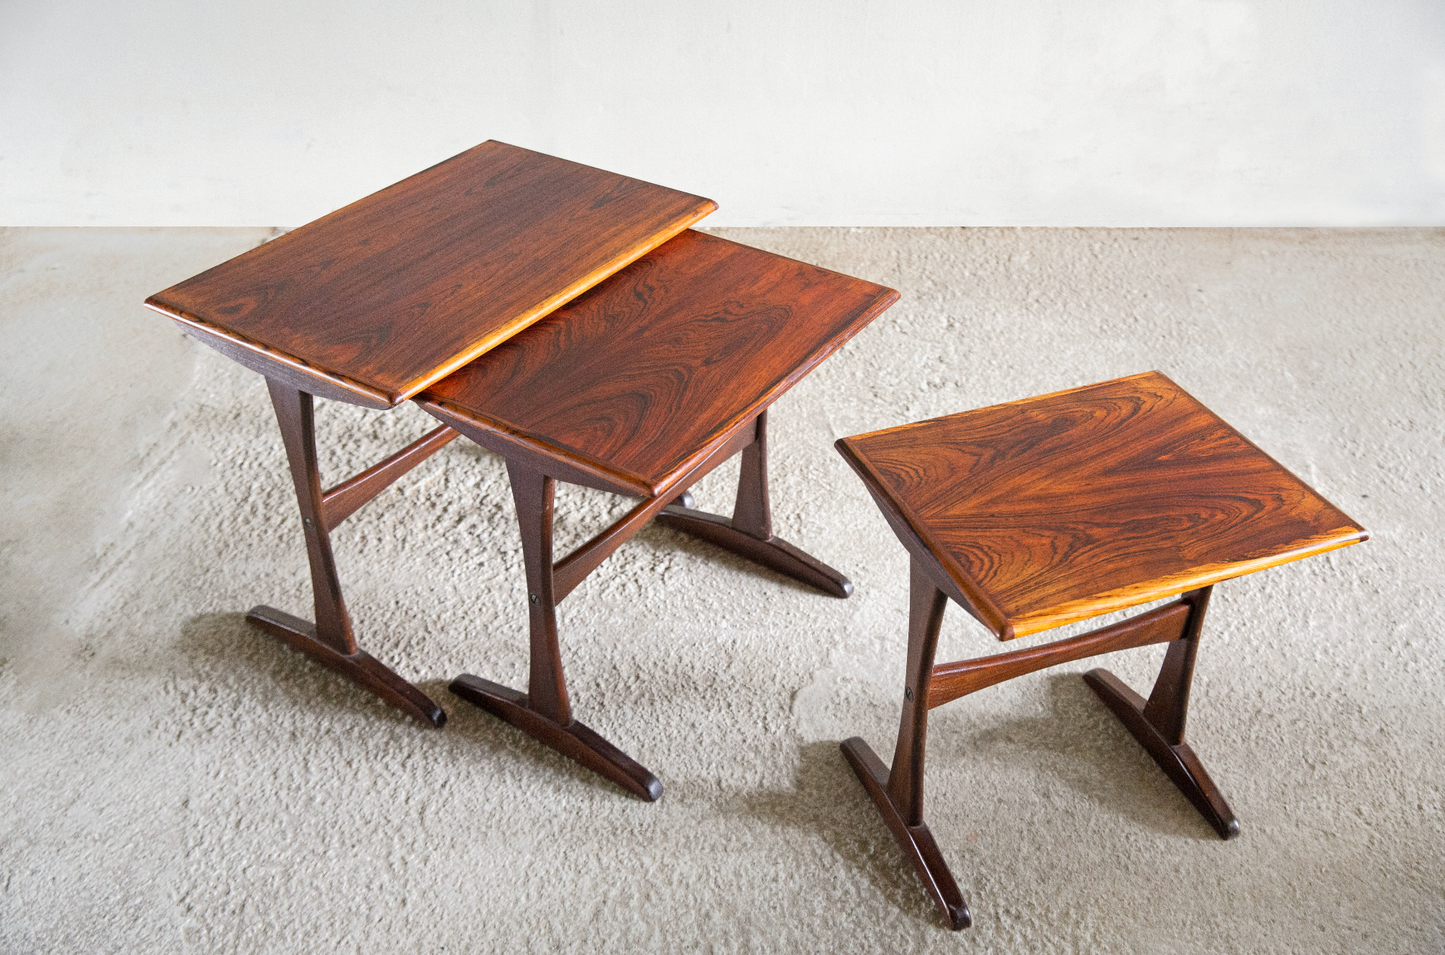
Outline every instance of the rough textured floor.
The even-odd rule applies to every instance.
[[[348,521],[334,538],[361,644],[433,694],[452,716],[442,732],[425,729],[243,623],[244,610],[263,601],[309,617],[309,581],[288,475],[262,381],[140,307],[144,296],[264,240],[266,230],[12,230],[0,232],[0,514],[0,952],[794,952],[1430,953],[1445,950],[1445,652],[1441,643],[1445,528],[1437,495],[1445,468],[1445,230],[758,230],[727,236],[900,288],[902,300],[778,404],[771,418],[774,506],[780,534],[852,574],[855,596],[831,600],[662,528],[645,529],[562,604],[561,631],[577,715],[656,772],[667,792],[644,805],[446,693],[446,681],[463,670],[520,686],[525,678],[524,573],[500,459],[458,440]],[[1089,660],[1014,681],[935,711],[929,739],[927,816],[975,914],[973,929],[949,933],[838,752],[838,740],[859,733],[890,754],[905,665],[906,556],[831,443],[839,436],[1151,369],[1163,370],[1372,531],[1369,543],[1218,586],[1201,648],[1189,735],[1244,825],[1239,839],[1222,843],[1078,679]],[[431,421],[410,405],[388,414],[322,404],[323,474],[339,478],[426,430]],[[558,499],[561,537],[576,542],[626,503],[569,489]],[[951,607],[939,660],[991,653],[997,643]],[[1162,647],[1101,661],[1147,693]],[[731,467],[697,489],[701,506],[727,510]]]

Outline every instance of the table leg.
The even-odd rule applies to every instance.
[[[657,523],[699,538],[834,596],[846,598],[852,593],[853,585],[843,574],[773,534],[767,471],[767,413],[765,409],[755,420],[755,439],[742,450],[737,496],[731,518],[693,510],[689,507],[670,506],[655,518]]]
[[[1084,679],[1223,839],[1231,839],[1240,833],[1240,824],[1215,784],[1184,737],[1189,695],[1200,633],[1212,588],[1206,587],[1190,595],[1191,608],[1180,637],[1169,644],[1164,662],[1148,702],[1107,670],[1098,667],[1085,674]]]
[[[646,769],[571,716],[556,627],[553,548],[554,479],[508,461],[508,472],[520,527],[528,587],[530,647],[529,693],[525,694],[467,673],[457,677],[450,686],[451,692],[511,724],[561,754],[576,761],[645,800],[654,801],[662,795],[662,784]]]
[[[909,646],[903,708],[892,767],[888,769],[861,737],[853,737],[841,743],[842,752],[874,802],[891,833],[954,931],[971,925],[971,915],[923,817],[923,777],[929,691],[937,642],[947,598],[914,560],[911,568]]]
[[[289,461],[304,530],[313,585],[315,624],[267,606],[257,606],[247,614],[248,621],[306,654],[390,704],[432,727],[443,726],[447,714],[420,690],[358,648],[345,606],[330,540],[316,454],[313,396],[268,378],[268,386]]]

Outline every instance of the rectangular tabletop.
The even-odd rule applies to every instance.
[[[487,142],[150,297],[145,304],[177,320],[190,332],[241,363],[310,393],[373,407],[390,407],[412,396],[690,226],[717,207],[710,200],[498,142]]]
[[[716,237],[687,230],[537,324],[428,389],[416,399],[429,412],[483,443],[490,437],[596,477],[603,486],[647,497],[659,496],[899,297],[892,289]]]

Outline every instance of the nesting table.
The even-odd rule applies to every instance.
[[[168,289],[146,301],[195,337],[266,378],[294,481],[311,570],[314,622],[265,605],[252,608],[246,619],[428,725],[441,727],[446,712],[426,694],[360,648],[343,600],[329,532],[396,479],[462,433],[506,458],[524,546],[532,663],[527,694],[464,674],[451,689],[648,800],[661,794],[658,779],[571,717],[556,636],[555,604],[652,518],[840,597],[852,591],[846,576],[773,535],[767,479],[766,413],[770,404],[898,298],[890,289],[687,229],[716,207],[710,200],[500,143],[490,141]],[[444,423],[394,455],[324,491],[318,469],[313,409],[315,396],[385,410],[411,398]],[[557,479],[641,499],[627,516],[554,565],[551,530],[554,485]],[[731,518],[691,510],[690,484],[739,453],[742,479]]]
[[[1362,541],[1367,532],[1162,374],[1154,372],[842,439],[835,445],[859,476],[911,558],[910,622],[901,719],[891,768],[858,736],[842,742],[841,750],[952,929],[970,924],[969,912],[922,813],[927,711],[990,686],[1057,664],[1150,644],[1169,644],[1159,676],[1147,701],[1103,668],[1083,678],[1223,839],[1237,835],[1240,824],[1183,735],[1196,653],[1211,588],[1222,581]],[[938,632],[950,598],[1004,641],[1171,597],[1179,598],[1093,632],[1008,653],[935,666]]]
[[[597,566],[652,518],[841,598],[853,589],[844,575],[773,535],[767,476],[767,409],[777,398],[898,298],[892,289],[689,230],[645,256],[556,312],[418,395],[416,403],[449,426],[505,457],[521,532],[528,585],[531,662],[527,694],[469,674],[452,681],[451,690],[648,801],[663,791],[657,777],[571,716],[558,641],[555,607]],[[641,499],[625,516],[560,560],[554,560],[552,541],[554,485],[559,480]],[[689,486],[723,462],[740,453],[742,470],[731,518],[699,512],[677,503]]]
[[[345,607],[330,532],[399,477],[461,434],[505,458],[523,546],[531,657],[526,692],[463,673],[450,690],[648,801],[662,794],[656,776],[572,716],[558,639],[556,605],[647,522],[655,520],[841,598],[853,589],[842,573],[774,535],[768,481],[767,410],[779,397],[898,299],[892,289],[689,230],[716,207],[712,200],[490,141],[170,288],[145,302],[203,342],[265,377],[293,479],[311,572],[314,621],[258,605],[246,619],[430,727],[442,726],[446,712],[421,690],[361,649]],[[1195,658],[1211,589],[1221,581],[1358,542],[1368,533],[1167,378],[1151,373],[847,438],[836,443],[911,556],[910,624],[900,725],[891,768],[858,736],[841,749],[951,927],[968,925],[968,910],[922,813],[927,711],[997,683],[1064,662],[1151,644],[1168,644],[1160,674],[1147,701],[1103,669],[1084,678],[1224,839],[1238,833],[1238,821],[1183,735]],[[384,411],[410,399],[442,423],[396,454],[325,490],[319,473],[313,407],[316,396]],[[1090,633],[1008,653],[935,666],[938,631],[951,599],[1004,641],[1157,601],[1164,603]],[[563,558],[553,554],[554,495],[558,480],[635,498],[630,511]],[[694,510],[688,487],[735,455],[741,459],[737,496],[729,517]]]
[[[313,587],[314,623],[264,605],[253,608],[246,619],[428,725],[441,727],[446,713],[424,693],[360,649],[344,602],[329,533],[375,495],[458,435],[443,425],[382,462],[324,491],[318,469],[313,418],[314,396],[384,410],[412,397],[715,210],[710,200],[505,144],[489,141],[150,297],[145,305],[177,321],[184,331],[265,377],[286,449],[304,531]]]

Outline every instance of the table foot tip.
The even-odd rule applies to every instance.
[[[246,614],[247,622],[321,664],[391,706],[412,717],[428,728],[439,729],[446,724],[447,714],[438,704],[418,688],[362,650],[347,654],[318,639],[313,623],[266,605],[257,605]]]
[[[543,745],[599,775],[646,802],[656,802],[664,792],[661,782],[648,770],[584,724],[574,719],[564,726],[531,708],[529,695],[471,674],[461,674],[450,682],[449,689],[454,695],[473,704],[514,727]]]
[[[869,745],[860,737],[851,737],[840,743],[840,749],[874,803],[883,821],[951,930],[957,931],[972,926],[971,914],[927,824],[909,825],[888,794],[887,787],[889,771]]]

